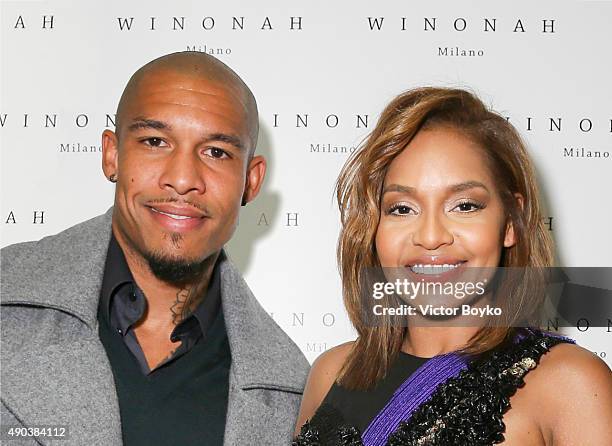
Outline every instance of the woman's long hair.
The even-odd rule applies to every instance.
[[[342,282],[344,303],[351,321],[359,335],[340,372],[339,381],[344,387],[355,389],[368,389],[385,375],[391,363],[400,350],[407,332],[406,328],[393,323],[389,316],[380,316],[376,327],[367,323],[362,312],[361,288],[366,268],[380,266],[375,245],[375,238],[379,222],[383,183],[390,164],[406,147],[420,130],[442,127],[457,130],[480,147],[496,184],[508,222],[512,223],[516,240],[515,246],[503,249],[499,267],[547,267],[553,264],[552,240],[542,218],[539,201],[539,193],[533,167],[523,142],[514,127],[503,117],[491,111],[475,95],[460,89],[426,87],[410,90],[396,97],[384,110],[375,128],[358,150],[352,154],[343,168],[337,181],[336,190],[342,225],[337,248],[337,254]],[[516,288],[504,290],[506,301],[515,305],[506,327],[483,326],[461,352],[476,354],[492,349],[508,337],[519,316],[535,311],[541,303],[542,293],[534,293],[530,280],[522,280]],[[523,197],[522,207],[516,198],[516,192]]]

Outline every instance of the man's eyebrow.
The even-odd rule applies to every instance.
[[[131,131],[142,129],[172,130],[172,127],[167,123],[162,121],[141,117],[139,117],[134,119],[127,129]],[[227,143],[234,146],[240,150],[245,150],[245,146],[238,136],[224,133],[214,133],[206,136],[205,142],[209,142],[218,141]]]
[[[172,129],[170,125],[162,121],[151,119],[143,118],[139,117],[134,119],[132,123],[128,126],[128,130],[132,131],[140,129],[147,129],[168,130]]]
[[[217,141],[224,142],[234,146],[240,150],[245,150],[245,146],[240,139],[240,138],[234,135],[222,133],[213,133],[215,134],[208,135],[204,141],[209,142]]]
[[[475,188],[482,188],[489,192],[489,189],[481,182],[472,180],[452,185],[446,189],[450,191],[455,193]],[[385,187],[383,191],[383,195],[388,192],[398,192],[412,194],[416,194],[416,188],[409,186],[402,185],[398,184],[390,184]]]

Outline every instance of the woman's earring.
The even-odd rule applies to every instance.
[[[114,173],[110,175],[108,179],[110,182],[115,183],[117,182],[117,178],[115,173]]]

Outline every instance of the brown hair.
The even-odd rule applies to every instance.
[[[514,127],[503,117],[490,110],[475,95],[460,89],[426,87],[409,90],[393,99],[384,110],[375,128],[357,151],[353,153],[343,168],[336,184],[336,192],[342,224],[337,250],[343,289],[343,298],[350,319],[359,335],[340,372],[339,381],[345,388],[366,389],[384,377],[392,361],[399,352],[407,332],[405,327],[398,326],[387,317],[374,326],[367,324],[362,313],[361,287],[365,268],[380,266],[374,242],[380,217],[380,205],[383,183],[390,164],[405,148],[420,130],[438,127],[447,127],[457,130],[477,144],[482,150],[490,168],[508,220],[512,223],[516,239],[516,245],[503,249],[499,267],[551,267],[553,260],[552,239],[545,227],[540,210],[538,189],[533,167],[523,142]],[[519,313],[514,311],[515,318],[503,327],[486,326],[481,328],[461,352],[475,355],[492,349],[508,337]],[[516,289],[504,291],[511,293],[507,300],[517,302],[523,315],[540,305],[528,281],[522,281]],[[516,192],[523,196],[522,208],[515,196]]]

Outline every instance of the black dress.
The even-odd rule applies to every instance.
[[[320,405],[328,405],[337,409],[342,415],[344,422],[355,427],[362,433],[374,418],[384,407],[398,387],[429,359],[401,352],[391,366],[386,376],[375,385],[374,389],[362,390],[349,390],[335,382]]]
[[[524,383],[523,379],[526,373],[536,367],[542,355],[555,345],[562,342],[574,342],[567,338],[549,335],[537,330],[525,330],[519,342],[506,342],[494,349],[471,360],[467,368],[437,387],[432,396],[415,411],[407,422],[402,422],[388,439],[386,446],[439,445],[491,445],[503,442],[505,427],[501,417],[509,408],[509,399]],[[335,383],[312,418],[304,424],[298,437],[294,439],[292,446],[363,446],[361,434],[382,409],[398,387],[428,359],[400,353],[392,365],[386,377],[374,387],[365,391],[348,390]]]

